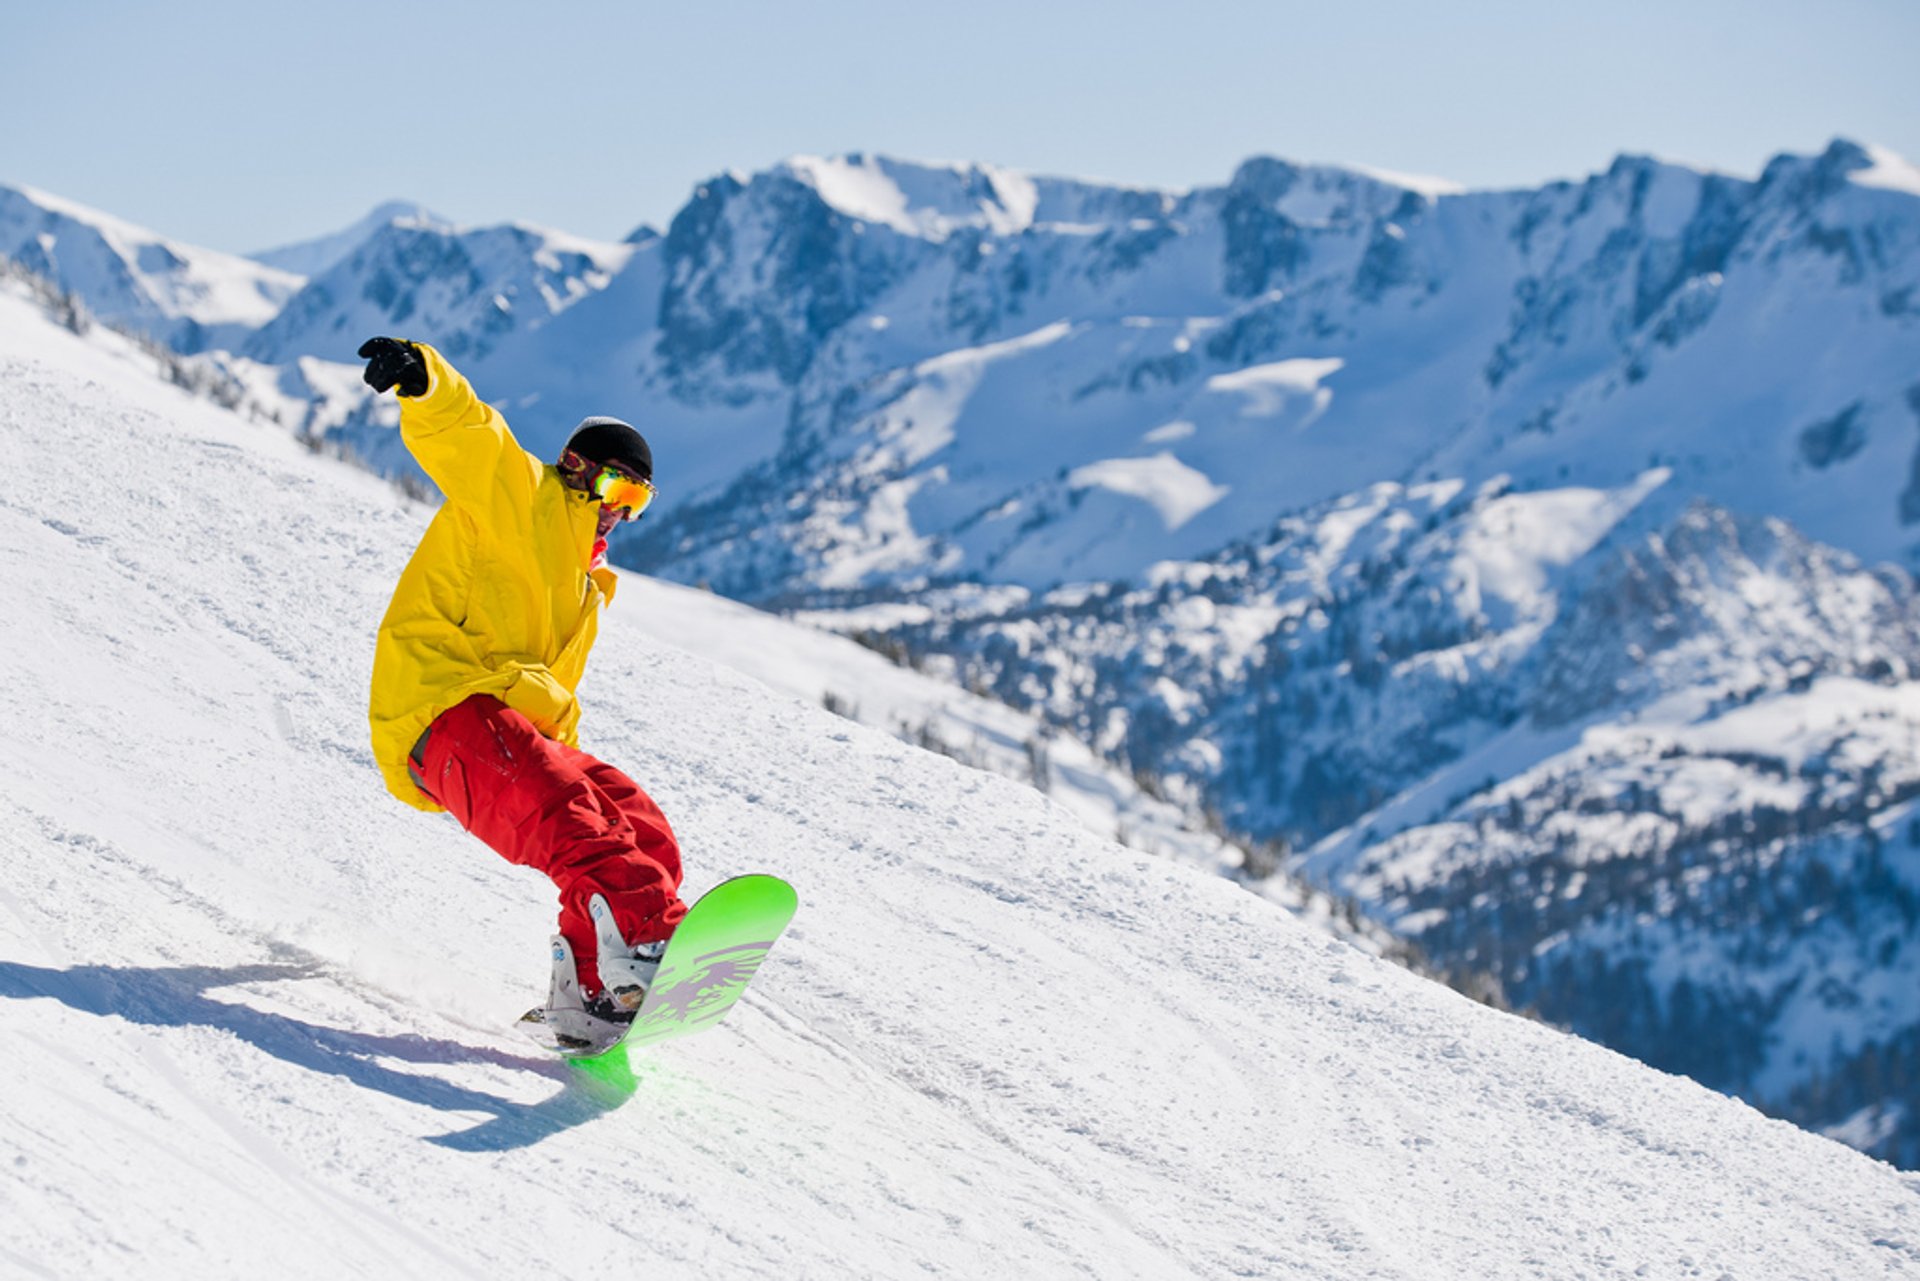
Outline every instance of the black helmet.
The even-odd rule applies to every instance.
[[[651,480],[653,469],[650,447],[640,433],[627,423],[613,417],[598,416],[585,419],[575,430],[565,448],[592,464],[614,463],[629,470],[642,479]]]

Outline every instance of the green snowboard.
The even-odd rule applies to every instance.
[[[673,934],[656,977],[633,1021],[609,1041],[587,1045],[552,1045],[570,1059],[589,1060],[630,1046],[647,1047],[714,1027],[735,1004],[797,910],[797,894],[791,885],[774,875],[754,874],[726,880],[696,901]],[[529,1022],[540,1012],[530,1011]]]

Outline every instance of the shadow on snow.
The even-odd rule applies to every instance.
[[[139,967],[77,966],[63,970],[0,961],[0,999],[51,998],[81,1012],[153,1027],[206,1027],[226,1031],[261,1051],[303,1069],[340,1077],[355,1085],[445,1112],[489,1114],[489,1119],[467,1130],[428,1138],[427,1142],[460,1151],[500,1151],[526,1147],[612,1111],[633,1094],[639,1083],[621,1053],[581,1070],[556,1060],[520,1056],[421,1035],[376,1035],[327,1027],[207,996],[211,988],[314,977],[323,973],[318,963],[272,963],[224,967]],[[423,1073],[387,1067],[381,1060],[427,1065],[488,1064],[543,1076],[561,1084],[559,1091],[538,1103],[525,1104]]]

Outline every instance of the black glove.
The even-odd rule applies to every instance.
[[[423,357],[414,343],[389,337],[376,337],[366,341],[359,349],[358,355],[369,362],[363,376],[364,381],[376,391],[382,393],[397,386],[399,395],[409,397],[424,395],[429,388],[429,377]]]

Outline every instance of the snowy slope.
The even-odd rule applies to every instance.
[[[959,687],[946,667],[936,662],[923,672],[837,634],[801,625],[705,592],[650,578],[630,576],[621,599],[649,619],[653,631],[677,646],[756,679],[780,693],[831,708],[840,715],[977,768],[1030,783],[1094,832],[1121,844],[1239,880],[1251,890],[1373,954],[1405,957],[1389,933],[1361,919],[1349,919],[1344,907],[1198,822],[1181,805],[1145,793],[1140,782],[1097,754],[1089,745],[1059,731],[1042,716]]]
[[[19,1276],[91,1274],[136,1260],[154,1273],[487,1276],[601,1270],[610,1256],[659,1276],[1602,1276],[1879,1277],[1920,1273],[1920,1189],[1882,1165],[1592,1046],[1479,1007],[1315,933],[1223,880],[1104,843],[1034,793],[839,719],[673,646],[643,610],[615,608],[587,686],[589,745],[632,767],[657,793],[686,843],[695,888],[753,867],[784,873],[801,888],[803,913],[744,1005],[719,1032],[636,1063],[630,1080],[592,1080],[531,1053],[505,1028],[542,973],[551,893],[437,820],[382,799],[361,722],[372,629],[427,513],[380,485],[167,387],[0,296],[0,635],[12,662],[0,759],[0,1030],[10,1084],[0,1111],[0,1262]],[[141,460],[140,483],[106,499],[75,500],[56,443]]]
[[[851,720],[884,729],[970,765],[1033,782],[1101,834],[1124,839],[1149,852],[1164,854],[1221,873],[1236,868],[1240,854],[1217,836],[1184,829],[1177,807],[1150,799],[1082,744],[1051,734],[1042,719],[900,665],[845,638],[800,626],[711,594],[635,575],[624,596],[671,643],[761,681],[776,691],[831,708]]]
[[[248,333],[271,320],[303,283],[298,275],[246,259],[183,244],[113,216],[38,190],[0,186],[0,256],[9,257],[79,299],[95,314],[166,343],[187,355],[214,348],[236,348]]]

